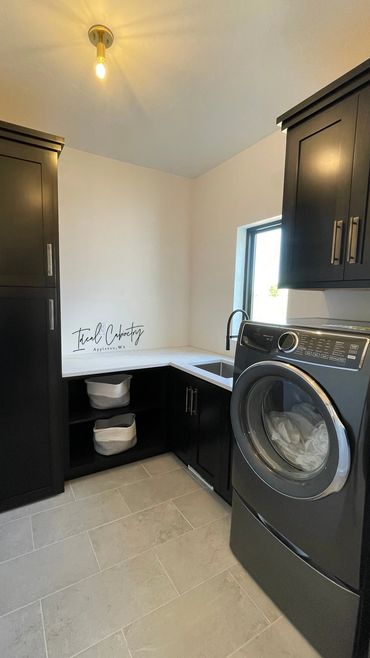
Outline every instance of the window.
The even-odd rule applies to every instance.
[[[244,306],[251,320],[274,323],[282,323],[286,321],[288,290],[278,290],[278,281],[280,254],[281,228],[281,221],[274,221],[262,225],[246,229],[246,251],[244,273]]]

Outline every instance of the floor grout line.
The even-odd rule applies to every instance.
[[[111,632],[107,635],[101,638],[97,641],[90,645],[85,647],[76,653],[72,654],[74,655],[69,656],[69,658],[77,658],[82,655],[85,651],[87,651],[92,648],[95,647],[106,640],[111,637],[113,637],[116,635],[123,634],[121,628],[117,628],[117,629]]]
[[[163,476],[173,472],[179,470],[187,472],[187,469],[183,467],[185,466],[179,465],[171,467],[167,470],[161,471],[154,473],[150,473],[147,468],[146,469],[143,463],[142,465],[148,474],[150,478],[155,478]]]
[[[141,465],[144,469],[147,474],[148,474],[149,478],[152,477],[151,473],[147,470],[144,463],[141,463]]]
[[[40,598],[39,602],[41,617],[42,626],[43,634],[44,641],[45,647],[46,658],[48,658],[48,650],[46,636],[45,626],[44,617],[41,599]]]
[[[4,564],[9,562],[18,558],[24,557],[31,554],[36,550],[35,547],[32,524],[31,516],[26,516],[19,519],[15,519],[4,524],[0,526],[0,531],[4,529],[8,525],[12,524],[20,520],[28,519],[30,527],[30,532],[32,544],[32,549],[18,554],[0,561],[0,568]]]
[[[210,521],[196,528],[176,504],[176,500],[203,489],[199,483],[190,475],[195,485],[187,492],[165,500],[136,511],[132,511],[125,499],[121,489],[125,489],[126,485],[122,484],[111,489],[106,490],[82,498],[76,499],[72,485],[69,483],[73,500],[70,500],[60,505],[26,515],[20,519],[28,516],[31,525],[32,541],[34,550],[22,555],[31,554],[49,547],[55,544],[60,543],[81,535],[87,534],[89,542],[99,570],[65,586],[46,594],[40,598],[34,600],[4,614],[0,615],[0,617],[5,617],[17,611],[39,602],[42,619],[42,624],[46,654],[46,658],[48,658],[48,650],[46,642],[46,636],[43,609],[43,602],[58,593],[71,588],[83,582],[93,578],[112,569],[129,562],[146,553],[152,553],[154,557],[160,566],[164,576],[166,577],[173,588],[173,597],[156,608],[132,620],[124,627],[110,633],[105,637],[100,639],[91,646],[94,646],[117,633],[122,633],[129,654],[132,658],[132,654],[126,637],[124,628],[127,629],[129,626],[154,613],[158,610],[173,603],[184,595],[199,587],[205,583],[222,574],[230,571],[234,564],[230,565],[193,586],[181,593],[157,553],[157,549],[161,546],[178,539],[186,534],[190,534],[195,531],[217,522],[221,520],[224,515]],[[183,533],[164,542],[155,544],[144,550],[107,567],[102,569],[93,544],[90,532],[96,529],[119,522],[132,516],[141,514],[146,511],[156,508],[171,502],[189,526]],[[75,534],[64,537],[39,547],[35,549],[35,545],[32,522],[32,517],[44,513],[58,510],[81,500],[81,501],[98,496],[112,490],[118,491],[130,512],[125,515],[79,532]],[[258,606],[244,589],[237,581],[235,577],[231,574],[233,580],[259,610]],[[127,484],[134,485],[154,477],[148,472],[148,478],[143,478]],[[163,473],[154,474],[159,478],[162,476],[181,469],[177,467]],[[87,647],[71,657],[78,656],[91,647]],[[7,562],[24,556],[20,555],[5,561]],[[13,519],[14,522],[19,519]],[[141,464],[146,472],[145,467]]]
[[[191,526],[194,530],[197,530],[206,527],[211,524],[216,522],[225,517],[230,515],[230,511],[226,510],[221,514],[215,518],[208,521],[207,522],[197,526],[194,526],[191,522],[186,516],[184,512],[180,509],[176,503],[177,500],[182,497],[181,495],[181,497],[177,497],[170,499],[176,507],[176,508],[184,518]]]
[[[180,497],[168,499],[149,507],[133,512],[131,511],[127,514],[118,517],[95,526],[90,527],[75,533],[54,540],[40,546],[35,546],[34,550],[0,561],[0,566],[3,564],[45,549],[60,543],[101,528],[129,518],[133,516],[156,508],[172,501],[176,508],[190,526],[192,527],[188,532],[192,530],[199,530],[219,520],[228,514],[228,512],[216,519],[214,519],[201,526],[194,527],[177,506],[175,501]],[[179,535],[168,540],[162,544],[164,544],[174,540],[183,535]],[[32,538],[34,542],[33,528],[32,530]],[[30,516],[31,522],[32,527],[32,520]]]
[[[173,501],[184,496],[188,494],[193,493],[198,490],[198,487],[196,486],[185,493],[172,497],[166,499],[154,504],[132,511],[130,506],[129,504],[124,497],[124,493],[119,490],[124,500],[124,501],[127,505],[132,513],[136,513],[143,512],[166,502]],[[150,478],[148,478],[143,481],[146,481]],[[135,484],[137,483],[133,483],[131,484]],[[197,484],[196,481],[195,484]],[[178,470],[180,469],[175,469]]]
[[[171,499],[171,501],[175,507],[176,509],[184,519],[191,527],[194,531],[195,527],[191,522],[185,515],[182,511],[176,504],[175,500],[173,499]]]
[[[231,658],[236,655],[238,651],[252,643],[255,640],[263,634],[279,621],[282,617],[282,616],[272,622],[267,626],[263,629],[259,631],[248,640],[244,643],[241,645],[226,657],[227,658]]]
[[[157,556],[154,550],[161,546],[167,544],[168,542],[181,537],[187,534],[190,534],[193,530],[191,527],[180,534],[165,542],[157,542],[140,550],[136,553],[125,558],[119,560],[113,563],[112,563],[105,567],[101,567],[101,571],[105,571],[111,568],[116,567],[121,564],[131,559],[142,556],[142,555],[151,551]]]
[[[66,502],[48,507],[34,512],[30,511],[24,513],[3,523],[1,521],[2,514],[7,514],[10,510],[0,513],[0,528],[8,523],[29,517],[31,517],[41,513],[59,509],[73,502],[77,502],[86,498],[89,498],[95,495],[99,495],[99,493],[105,493],[105,491],[111,491],[112,489],[108,489],[98,493],[98,494],[91,494],[82,498],[76,498],[74,493],[72,484],[73,480],[68,480],[64,483],[68,485],[65,489],[65,491],[57,495],[62,495],[67,492],[67,489],[70,489],[72,496],[72,500],[67,500]],[[114,489],[117,489],[122,486],[128,486],[148,479],[150,478],[141,478],[130,483],[116,485]],[[175,470],[182,470],[187,471],[181,464],[178,467],[156,475],[164,475]],[[110,470],[115,470],[115,466],[111,469],[107,469],[107,471],[99,471],[88,476],[83,477],[91,477],[94,475],[99,475],[107,472]],[[32,503],[30,505],[36,505],[46,499]],[[140,460],[134,463],[143,465]],[[148,473],[149,477],[154,477]],[[81,478],[76,478],[76,480],[83,479]],[[172,454],[171,452],[163,454]]]
[[[76,497],[73,487],[72,483],[70,481],[69,484],[71,491],[73,499],[73,501],[76,501],[77,500]]]
[[[124,639],[125,645],[126,643],[127,650],[129,654],[130,658],[133,658],[132,655],[128,642],[128,641],[124,632],[122,628],[121,631],[121,632]]]
[[[126,626],[124,627],[117,628],[110,633],[93,644],[83,649],[77,653],[68,658],[77,658],[85,651],[97,645],[101,642],[114,635],[120,633],[122,633],[128,649],[130,656],[132,656],[131,650],[129,648],[126,637],[124,632],[124,628],[128,628],[130,625],[135,623],[146,617],[169,604],[178,599],[179,597],[175,596],[159,606],[151,610],[143,615],[136,617],[126,624]]]
[[[176,585],[174,581],[170,575],[167,569],[159,557],[154,547],[154,552],[157,560],[159,563],[165,574],[177,593],[180,598],[181,594]]]
[[[129,517],[134,513],[130,512],[124,515],[105,522],[96,526],[90,527],[76,533],[65,536],[43,545],[36,548],[35,551],[45,548],[49,547],[66,540],[80,535],[86,532],[92,531],[119,521]]]
[[[60,539],[54,541],[50,543],[37,547],[33,550],[27,552],[7,559],[1,562],[0,563],[0,568],[4,564],[18,559],[33,554],[61,543],[75,538],[80,536],[88,532],[88,530],[82,530],[75,534],[66,536]],[[90,530],[95,529],[94,527]],[[106,525],[108,524],[103,524]]]
[[[102,571],[99,560],[96,553],[91,537],[89,531],[87,531],[87,534],[92,551],[95,558],[100,572]]]
[[[148,617],[152,614],[165,607],[177,601],[181,598],[181,594],[180,596],[175,596],[167,601],[161,604],[157,607],[134,619],[127,623],[126,626],[122,627],[121,629],[125,637],[125,630],[132,625]]]
[[[36,549],[34,538],[33,527],[32,523],[32,519],[30,515],[29,519],[31,535],[32,543],[33,547],[33,551],[37,550]]]
[[[154,547],[151,547],[136,555],[132,556],[114,564],[107,567],[102,568],[101,571],[97,571],[55,590],[49,593],[44,595],[40,598],[37,598],[22,605],[8,611],[6,613],[0,614],[0,619],[29,606],[41,600],[42,601],[54,595],[70,588],[76,585],[84,582],[117,567],[137,558],[140,557],[146,553],[152,552],[155,558],[157,557],[154,550]],[[119,626],[117,633],[120,629]]]
[[[225,574],[229,572],[230,568],[235,565],[230,565],[225,568],[225,567],[208,577],[204,579],[195,585],[193,585],[189,588],[181,592],[181,597],[182,596],[194,590],[198,587],[215,578],[225,573]]]
[[[112,491],[119,491],[119,488],[117,486],[113,489],[110,489],[106,491],[99,492],[85,498],[76,500],[72,500],[62,506],[60,506],[54,510],[54,508],[47,510],[43,510],[35,513],[31,515],[32,517],[37,516],[41,516],[41,515],[55,511],[57,512],[60,508],[66,508],[75,506],[79,503],[84,501],[87,499],[102,497],[107,493],[109,493]]]
[[[238,585],[242,592],[246,594],[248,598],[253,604],[257,609],[258,611],[262,613],[263,616],[266,620],[269,626],[273,623],[267,616],[263,610],[256,602],[253,598],[251,594],[239,583],[237,579],[231,571],[232,566],[230,569],[230,575],[237,585]]]
[[[170,605],[174,603],[190,592],[194,590],[198,587],[228,571],[230,567],[226,568],[208,578],[202,581],[196,585],[181,593],[173,598],[141,616],[131,621],[125,626],[122,629],[124,635],[125,637],[125,629],[126,629],[133,624],[144,619],[164,607]]]
[[[142,513],[156,508],[167,503],[172,502],[180,513],[189,524],[193,530],[198,530],[218,521],[230,514],[228,510],[218,518],[212,519],[206,523],[205,523],[200,526],[193,526],[192,524],[177,506],[175,501],[187,494],[182,494],[181,496],[177,496],[173,498],[169,498],[153,505],[134,511],[129,508],[129,513],[123,515],[95,526],[90,527],[77,533],[65,536],[43,545],[35,548],[36,551],[53,545],[84,533],[92,531],[128,518],[134,515]],[[124,501],[128,507],[129,507],[122,494],[121,494]],[[166,541],[172,541],[177,538],[175,537]],[[194,493],[194,491],[190,491],[189,493]],[[8,558],[10,560],[16,558]],[[116,490],[121,493],[119,489]]]
[[[84,496],[76,497],[73,502],[77,502],[86,500],[94,496],[107,493],[115,490],[119,491],[121,487],[122,488],[135,484],[149,480],[151,476],[147,477],[144,477],[134,481],[130,482],[118,482],[114,484],[114,486],[103,489],[101,491],[89,494]],[[97,475],[95,476],[101,475],[102,472],[98,472],[92,475]],[[87,477],[93,477],[89,476]]]
[[[36,552],[40,549],[33,549],[31,550],[26,552],[4,560],[0,562],[0,568],[4,565],[17,559],[25,557],[34,553],[35,552]]]
[[[197,491],[197,487],[195,488],[190,490],[183,494],[177,496],[171,497],[154,504],[132,511],[132,509],[127,501],[124,497],[124,493],[119,490],[122,496],[124,501],[129,508],[131,512],[132,513],[136,513],[143,512],[166,502],[173,501],[186,495],[194,492]],[[146,481],[150,478],[143,480]],[[135,484],[137,483],[132,483]]]

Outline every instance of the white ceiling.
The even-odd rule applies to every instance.
[[[193,177],[215,166],[273,131],[276,116],[370,56],[370,0],[0,0],[0,51],[1,119],[62,135],[69,146],[186,176]],[[94,74],[94,50],[87,37],[87,29],[97,21],[108,25],[115,33],[115,42],[107,53],[108,72],[103,83]]]

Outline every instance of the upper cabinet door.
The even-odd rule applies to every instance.
[[[359,102],[353,168],[353,175],[346,250],[345,257],[345,273],[344,277],[346,281],[370,281],[370,191],[369,187],[370,175],[370,88],[366,88],[359,94]]]
[[[0,140],[0,286],[9,286],[54,287],[56,283],[57,255],[57,153],[4,139]]]
[[[344,279],[345,248],[351,192],[351,183],[358,100],[358,94],[339,102],[316,114],[288,131],[283,206],[283,233],[280,278],[280,287],[325,287],[325,282],[337,282]]]

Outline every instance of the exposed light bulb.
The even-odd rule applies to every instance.
[[[95,68],[96,76],[102,81],[106,76],[106,49],[111,47],[114,38],[111,30],[103,25],[93,25],[89,30],[88,34],[91,42],[96,48],[96,59]]]
[[[106,75],[106,71],[105,64],[102,62],[97,62],[96,65],[96,74],[99,79],[104,79]]]

